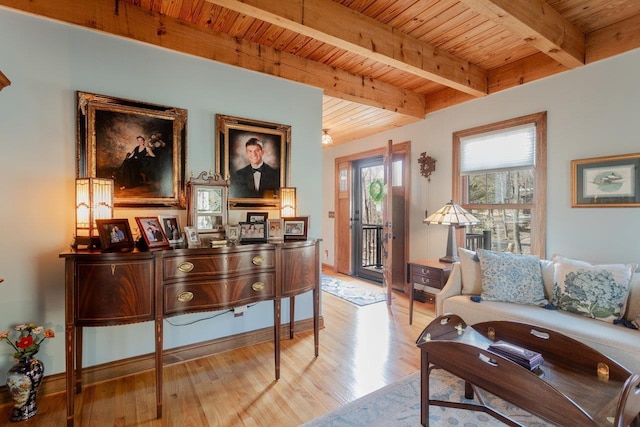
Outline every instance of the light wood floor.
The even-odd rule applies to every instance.
[[[298,333],[293,340],[283,337],[281,359],[281,379],[275,382],[273,368],[273,344],[269,342],[164,367],[164,417],[160,420],[155,419],[155,386],[153,372],[143,373],[86,387],[76,398],[76,426],[208,426],[225,427],[248,426],[280,427],[297,426],[405,376],[419,369],[419,351],[414,343],[422,330],[434,316],[433,305],[418,302],[414,303],[414,325],[408,325],[408,297],[396,293],[391,308],[383,302],[361,307],[322,292],[323,316],[326,327],[320,331],[320,356],[313,358],[313,332]],[[39,414],[19,426],[57,427],[65,425],[64,393],[39,397]],[[8,425],[10,405],[0,406],[0,425]],[[362,286],[377,287],[364,282]],[[354,280],[346,276],[340,277],[346,280]]]

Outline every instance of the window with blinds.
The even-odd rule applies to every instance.
[[[467,233],[480,234],[487,229],[491,231],[493,250],[544,255],[546,195],[546,113],[544,112],[453,133],[453,153],[457,166],[454,170],[454,199],[481,220],[482,224],[468,228]]]

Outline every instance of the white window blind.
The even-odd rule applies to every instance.
[[[461,138],[460,143],[461,152],[460,156],[461,164],[460,175],[468,175],[476,173],[485,173],[519,169],[529,169],[535,167],[536,127],[534,123]]]

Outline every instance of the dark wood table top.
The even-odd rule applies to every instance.
[[[444,369],[470,383],[543,418],[560,425],[611,425],[622,390],[631,372],[601,353],[573,339],[551,330],[528,324],[503,321],[485,322],[469,326],[458,316],[447,314],[435,319],[422,333],[416,343],[431,364]],[[542,354],[544,359],[543,365],[535,371],[531,371],[488,350],[489,345],[499,339]]]

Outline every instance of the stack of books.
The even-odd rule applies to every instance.
[[[539,353],[515,345],[501,340],[489,345],[488,350],[494,353],[510,360],[530,370],[536,370],[544,361],[543,356]]]

